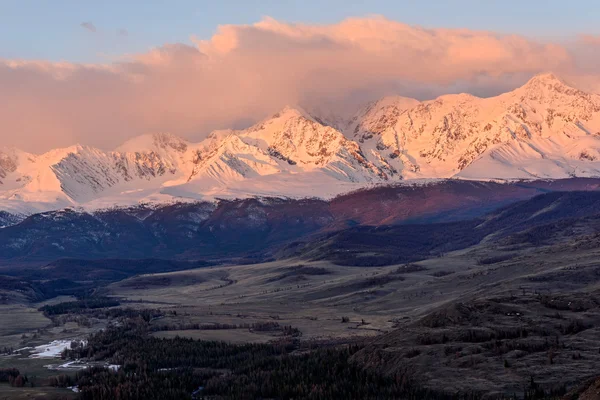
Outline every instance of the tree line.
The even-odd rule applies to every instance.
[[[121,326],[107,329],[91,335],[86,346],[65,350],[63,357],[67,359],[85,359],[110,362],[121,366],[117,372],[99,368],[92,368],[79,372],[72,378],[62,378],[58,386],[78,386],[81,400],[130,399],[247,399],[265,398],[280,399],[465,399],[477,398],[470,394],[451,394],[429,390],[418,385],[409,372],[386,375],[375,369],[367,368],[351,360],[354,354],[362,349],[362,345],[350,345],[301,351],[299,340],[289,337],[274,343],[235,345],[223,342],[197,340],[178,337],[168,339],[149,336],[149,325],[141,318],[129,320]]]

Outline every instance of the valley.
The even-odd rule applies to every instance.
[[[600,3],[581,1],[509,2],[449,0],[441,2],[182,1],[33,2],[0,0],[0,229],[0,400],[600,400],[600,39],[597,20]]]
[[[574,399],[598,378],[600,313],[599,264],[600,168],[598,164],[599,97],[574,89],[553,75],[541,74],[514,91],[490,99],[454,94],[425,102],[391,96],[367,105],[349,120],[327,118],[290,106],[248,129],[212,132],[203,142],[192,143],[167,133],[135,137],[111,152],[79,145],[35,155],[11,148],[0,154],[0,398],[100,399],[171,398],[287,398]]]
[[[234,353],[244,346],[284,346],[288,355],[320,354],[318,349],[350,349],[349,362],[385,379],[405,379],[404,393],[429,389],[432,397],[487,398],[523,397],[538,392],[549,398],[559,398],[571,391],[585,390],[585,382],[597,376],[596,364],[600,361],[600,302],[598,282],[599,198],[597,192],[551,192],[495,210],[476,219],[376,227],[360,226],[302,238],[300,244],[283,244],[270,254],[276,258],[240,265],[225,259],[219,263],[154,260],[61,260],[38,270],[30,259],[28,269],[14,268],[20,261],[12,260],[2,271],[31,289],[19,289],[9,284],[2,288],[2,320],[8,322],[0,333],[0,348],[21,349],[63,340],[84,340],[92,332],[132,329],[142,342],[162,340],[175,344],[187,338],[197,340],[198,346],[223,340]],[[42,390],[55,391],[53,378],[66,372],[43,366],[63,364],[69,360],[29,358],[27,349],[10,355],[11,350],[0,358],[0,368],[14,367],[36,379]],[[208,383],[212,393],[219,394],[222,377],[189,378]],[[117,355],[93,357],[94,362],[121,365]],[[199,364],[216,374],[220,364],[204,360]],[[232,379],[244,379],[245,371],[233,368]],[[178,368],[164,359],[157,368]],[[116,342],[104,341],[102,346],[121,346]]]

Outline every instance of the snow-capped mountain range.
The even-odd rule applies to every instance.
[[[329,198],[341,193],[371,185],[430,179],[452,178],[480,180],[551,179],[571,177],[600,177],[600,96],[574,89],[550,73],[536,76],[519,89],[491,98],[479,98],[468,94],[448,95],[424,102],[402,97],[388,97],[367,105],[347,121],[338,118],[326,117],[289,107],[245,130],[238,131],[228,130],[212,132],[203,142],[192,143],[170,134],[163,133],[140,136],[109,152],[79,145],[35,155],[11,148],[0,150],[0,210],[24,214],[73,206],[96,209],[140,203],[260,196],[311,197]]]

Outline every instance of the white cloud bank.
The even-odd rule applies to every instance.
[[[334,25],[310,25],[282,23],[269,18],[253,25],[225,25],[208,41],[194,39],[195,46],[168,44],[147,53],[124,57],[118,62],[105,65],[90,65],[36,61],[0,60],[0,145],[12,145],[35,152],[78,142],[109,149],[133,136],[148,132],[167,131],[198,141],[212,129],[245,126],[287,104],[332,105],[337,108],[389,94],[428,98],[447,92],[465,91],[484,96],[512,89],[537,72],[552,71],[584,89],[596,91],[598,87],[600,37],[583,36],[564,43],[542,43],[519,36],[461,29],[426,29],[388,20],[382,17],[348,19]]]

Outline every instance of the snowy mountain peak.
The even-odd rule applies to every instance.
[[[53,149],[36,157],[47,160],[51,162],[55,160],[58,161],[63,158],[70,154],[76,154],[80,152],[85,149],[89,149],[90,147],[77,144],[62,148]]]
[[[236,134],[236,131],[231,129],[225,129],[223,130],[217,130],[213,131],[207,136],[207,140],[212,141],[219,141],[231,135]]]
[[[160,150],[173,150],[181,153],[187,151],[188,142],[185,140],[175,135],[168,133],[155,133],[138,136],[129,140],[120,146],[114,151],[122,153],[148,152]]]
[[[334,110],[326,107],[324,104],[320,106],[304,106],[299,108],[303,110],[315,121],[322,125],[331,127],[339,131],[343,131],[347,125],[351,115],[348,110],[342,111],[338,109]]]
[[[293,119],[302,118],[313,122],[317,122],[315,118],[309,113],[300,106],[293,106],[287,105],[268,119],[269,120],[274,119],[278,119],[286,121],[286,120]]]
[[[565,102],[565,97],[584,98],[589,99],[595,96],[580,90],[570,85],[552,73],[541,74],[536,75],[520,88],[512,92],[532,100],[536,100],[561,102]]]
[[[397,96],[387,96],[370,104],[374,107],[380,107],[378,108],[387,107],[391,107],[389,106],[395,107],[399,109],[407,109],[415,106],[419,101],[415,99],[396,95]]]
[[[332,127],[323,125],[303,110],[299,108],[286,107],[268,119],[240,133],[243,140],[259,148],[275,157],[292,165],[302,165],[308,168],[323,167],[337,157],[342,148],[349,143],[342,133]]]
[[[4,155],[13,154],[22,151],[17,148],[13,146],[0,146],[0,154],[6,154]]]
[[[184,199],[206,199],[253,196],[306,196],[329,197],[367,185],[409,179],[449,178],[474,179],[528,179],[600,176],[600,96],[575,89],[552,74],[539,74],[522,87],[496,97],[480,98],[467,94],[447,95],[425,102],[398,96],[390,96],[371,103],[346,120],[321,110],[309,112],[302,108],[288,106],[246,130],[216,130],[200,143],[192,143],[169,133],[142,135],[129,140],[114,151],[107,152],[95,148],[78,145],[34,155],[14,149],[0,149],[0,210],[28,213],[79,204],[89,208]]]
[[[492,98],[480,98],[467,94],[445,95],[431,101],[419,102],[410,99],[399,101],[384,99],[370,104],[358,113],[344,131],[347,137],[359,142],[368,159],[376,165],[387,165],[400,172],[406,178],[421,178],[458,176],[481,179],[492,178],[514,178],[531,179],[539,177],[570,176],[590,176],[598,173],[596,167],[589,164],[575,166],[572,160],[549,161],[564,156],[565,146],[574,146],[568,156],[580,161],[594,159],[595,149],[582,153],[579,149],[582,138],[600,132],[600,98],[569,86],[553,74],[541,74],[534,77],[525,85],[511,92]],[[477,168],[483,156],[494,157],[495,168]],[[530,168],[523,168],[523,161],[532,157],[547,160]]]
[[[536,75],[529,80],[526,84],[526,86],[539,85],[547,85],[551,86],[558,85],[567,85],[564,81],[553,73],[549,72],[544,72],[546,73],[541,73]]]
[[[0,186],[3,182],[2,181],[10,174],[16,171],[18,164],[18,160],[19,160],[16,149],[8,148],[0,149]]]

